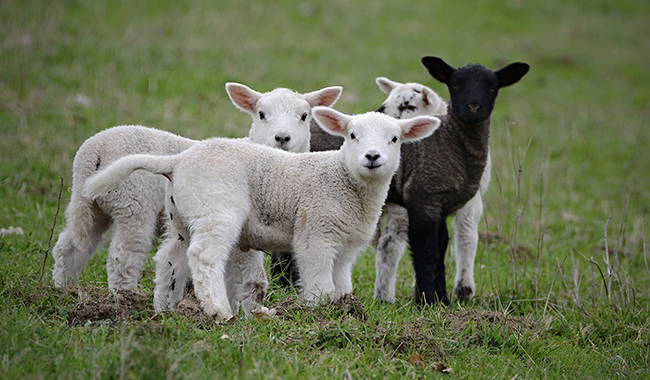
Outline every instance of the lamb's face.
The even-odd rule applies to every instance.
[[[392,176],[399,164],[402,131],[395,119],[376,113],[368,113],[354,119],[348,125],[344,146],[342,147],[349,170],[353,172],[360,177],[381,177]]]
[[[429,136],[440,126],[440,119],[432,116],[422,116],[405,120],[399,120],[377,112],[370,112],[356,116],[347,115],[326,107],[315,107],[312,112],[316,120],[321,127],[330,133],[344,137],[345,141],[340,150],[349,171],[358,178],[366,180],[377,178],[381,180],[389,180],[397,169],[400,156],[400,146],[402,142],[415,141]]]
[[[406,119],[418,116],[425,115],[443,114],[446,110],[446,104],[433,90],[419,83],[409,83],[403,84],[389,80],[380,76],[376,81],[381,90],[389,95],[383,103],[376,111],[398,119]]]
[[[452,114],[462,122],[469,125],[482,123],[490,117],[499,89],[516,83],[529,71],[529,64],[516,62],[494,72],[480,65],[469,65],[456,69],[446,63],[441,58],[427,56],[422,58],[422,62],[434,78],[447,85],[450,93],[450,106]]]
[[[304,98],[304,96],[286,89],[277,89],[263,95],[255,105],[253,115],[253,124],[249,134],[252,142],[291,152],[305,152],[309,150],[309,143],[310,137],[309,126],[311,118],[311,106]]]
[[[469,65],[455,71],[449,78],[448,86],[450,94],[451,111],[458,119],[467,124],[478,124],[488,119],[493,111],[495,100],[497,96],[499,87],[499,81],[496,75],[491,71],[480,65]]]

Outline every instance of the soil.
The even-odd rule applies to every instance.
[[[505,331],[509,334],[516,332],[522,334],[536,327],[536,324],[523,318],[511,316],[507,316],[500,312],[480,310],[467,310],[457,309],[455,310],[446,312],[445,315],[450,321],[450,329],[454,337],[458,336],[464,332],[470,322],[480,322],[492,325],[500,325],[505,326]]]
[[[144,291],[138,290],[122,290],[113,294],[104,289],[93,287],[87,287],[82,289],[71,289],[69,294],[78,300],[68,311],[68,323],[71,325],[84,325],[89,322],[96,322],[104,320],[123,321],[142,312],[153,310],[149,297]]]
[[[295,315],[299,314],[312,313],[316,321],[321,322],[338,318],[342,316],[349,316],[364,322],[367,318],[367,314],[363,305],[359,299],[352,294],[346,294],[340,298],[315,308],[309,307],[303,300],[292,297],[287,297],[284,300],[269,307],[276,310],[276,316],[285,319],[293,319]]]
[[[72,326],[83,326],[94,323],[108,321],[112,323],[128,321],[150,321],[157,318],[153,308],[150,295],[141,290],[123,290],[113,294],[102,288],[91,286],[55,291],[44,289],[25,296],[18,291],[13,295],[29,304],[44,306],[48,297],[54,297],[57,303],[66,304],[72,300],[70,306],[66,307],[68,324]],[[430,320],[417,318],[398,325],[391,322],[374,322],[373,333],[369,338],[399,355],[418,355],[413,358],[414,365],[419,365],[423,362],[440,371],[446,371],[449,360],[436,337],[442,324]],[[338,325],[356,320],[362,323],[368,323],[368,315],[361,301],[353,295],[349,294],[327,304],[312,308],[296,296],[291,296],[269,307],[277,311],[274,317],[292,321],[297,316],[311,315],[316,325],[316,341],[319,346],[329,346],[343,343],[349,338],[354,340],[354,337],[343,336]],[[480,310],[449,309],[442,312],[443,326],[450,334],[452,339],[462,339],[468,326],[499,325],[506,334],[518,333],[522,334],[540,329],[538,325],[523,318],[506,315],[500,312]],[[213,318],[208,317],[202,310],[192,290],[188,289],[187,295],[177,305],[173,313],[182,317],[199,326],[208,326],[213,323]],[[475,344],[483,344],[477,340]]]

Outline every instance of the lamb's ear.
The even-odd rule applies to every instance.
[[[256,113],[256,104],[262,96],[262,94],[242,84],[232,82],[228,82],[225,87],[228,95],[234,105],[239,109],[245,112],[252,114]]]
[[[444,62],[441,58],[429,56],[424,56],[421,60],[424,65],[428,70],[431,76],[443,83],[448,84],[449,78],[456,70],[456,69]]]
[[[431,103],[436,99],[436,95],[432,90],[425,86],[422,86],[421,91],[423,102],[427,105]]]
[[[331,134],[337,135],[346,136],[346,133],[348,125],[352,119],[351,115],[347,115],[328,107],[319,106],[312,109],[312,115],[322,129]]]
[[[342,86],[331,86],[333,87],[328,87],[312,92],[305,94],[305,99],[311,107],[320,106],[326,106],[331,107],[337,102],[341,95],[343,90]]]
[[[428,137],[439,127],[441,122],[439,118],[432,116],[421,116],[410,119],[397,120],[403,132],[403,141],[407,142],[410,141],[416,141]]]
[[[400,85],[400,83],[392,81],[387,78],[383,77],[377,77],[375,81],[382,92],[387,93],[385,94],[390,94],[393,89],[399,85]]]
[[[529,70],[530,66],[526,63],[516,62],[509,65],[495,72],[499,80],[499,87],[505,87],[513,84],[519,81]]]

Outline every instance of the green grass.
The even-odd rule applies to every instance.
[[[0,372],[4,378],[438,378],[650,378],[650,277],[644,245],[650,210],[650,133],[646,124],[650,114],[650,3],[638,1],[418,1],[243,2],[175,1],[8,1],[0,4],[0,200],[0,227],[21,226],[26,235],[0,238]],[[491,147],[494,168],[481,228],[494,238],[481,240],[476,265],[477,296],[470,302],[445,308],[416,308],[411,301],[413,274],[407,254],[398,273],[397,301],[393,306],[373,302],[374,257],[370,249],[361,256],[354,270],[355,295],[363,306],[365,318],[343,313],[336,307],[323,307],[265,321],[241,318],[226,324],[201,324],[175,314],[156,316],[151,310],[132,314],[125,321],[107,320],[79,325],[67,323],[80,301],[51,287],[51,256],[46,263],[43,279],[38,282],[57,205],[60,177],[64,184],[53,245],[64,222],[63,212],[68,202],[72,160],[80,143],[100,130],[119,124],[143,124],[198,139],[216,136],[246,136],[251,119],[233,107],[223,89],[226,81],[237,81],[263,92],[282,86],[305,92],[340,84],[345,90],[335,108],[355,114],[376,108],[385,98],[374,83],[375,76],[425,83],[447,98],[447,90],[430,77],[418,59],[433,54],[456,66],[479,62],[494,70],[512,61],[529,62],[532,71],[519,83],[501,91],[493,116]],[[105,249],[100,250],[83,273],[80,286],[106,288]],[[271,283],[267,304],[296,299],[296,294]],[[152,296],[153,263],[148,262],[140,288]],[[453,286],[454,260],[447,252],[448,290]],[[422,356],[423,366],[409,359],[415,354]],[[78,96],[88,97],[92,104],[83,105]]]

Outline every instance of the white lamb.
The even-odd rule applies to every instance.
[[[488,150],[487,164],[481,178],[479,190],[473,198],[457,211],[452,222],[454,227],[453,244],[456,261],[456,271],[454,293],[459,299],[471,298],[475,287],[473,275],[474,263],[478,242],[478,227],[483,211],[482,198],[489,185],[491,170],[491,162]],[[387,202],[382,217],[387,219],[385,230],[378,238],[375,244],[376,250],[376,277],[374,298],[391,303],[395,301],[395,284],[397,267],[408,241],[408,214],[404,207]],[[377,111],[401,119],[424,115],[447,115],[447,103],[431,89],[419,83],[408,83],[402,84],[379,76],[375,81],[379,87],[388,97]],[[472,289],[473,292],[461,291],[460,284]]]
[[[229,320],[233,315],[228,296],[228,274],[223,272],[230,254],[236,247],[245,253],[248,249],[293,250],[300,271],[303,296],[308,300],[335,298],[352,291],[351,270],[358,254],[371,239],[393,175],[399,164],[401,142],[418,140],[430,135],[441,124],[438,118],[425,116],[406,120],[398,120],[376,112],[351,117],[326,107],[314,107],[313,114],[318,123],[333,134],[345,136],[345,142],[339,151],[292,154],[262,146],[223,139],[206,140],[175,156],[136,155],[122,158],[109,167],[87,180],[83,195],[91,199],[103,196],[137,169],[165,175],[170,181],[168,192],[175,212],[169,240],[181,233],[189,245],[167,244],[156,254],[156,290],[153,303],[157,309],[165,309],[179,287],[171,287],[169,283],[191,273],[196,293],[206,314]],[[185,256],[190,270],[179,268],[186,260],[176,258]],[[171,246],[175,249],[162,249]]]
[[[107,260],[108,284],[111,291],[136,288],[142,268],[148,256],[154,236],[160,231],[164,218],[166,179],[144,172],[137,173],[106,195],[92,200],[83,196],[81,191],[87,178],[123,156],[140,153],[167,155],[178,154],[199,142],[163,131],[139,126],[119,126],[102,131],[85,141],[76,154],[73,166],[73,179],[71,200],[66,211],[67,224],[53,250],[54,260],[53,278],[55,287],[61,287],[78,280],[81,272],[100,242],[103,234],[114,223],[114,229]],[[240,84],[228,83],[225,88],[231,100],[240,109],[252,115],[253,121],[249,137],[241,140],[250,141],[293,152],[301,152],[309,150],[311,108],[318,105],[331,106],[339,99],[342,87],[331,87],[305,94],[300,94],[287,89],[279,88],[267,93],[260,93]]]

